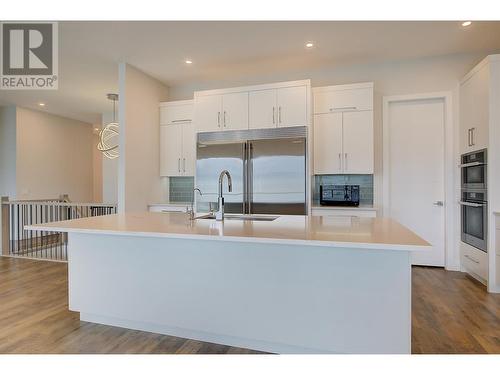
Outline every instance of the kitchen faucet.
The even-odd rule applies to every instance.
[[[188,214],[190,220],[194,220],[195,216],[194,208],[194,204],[196,193],[198,191],[201,197],[203,195],[200,189],[198,188],[194,188],[193,190],[193,194],[192,198],[191,205],[190,209],[187,210],[187,214]]]
[[[220,221],[224,220],[224,206],[223,189],[222,184],[223,186],[223,180],[224,176],[227,176],[228,184],[228,191],[232,193],[232,181],[230,173],[226,170],[223,170],[220,174],[219,178],[218,197],[218,210],[216,213],[216,221]]]

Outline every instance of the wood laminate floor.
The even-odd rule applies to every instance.
[[[67,298],[67,264],[0,257],[0,353],[196,353],[242,354],[259,353],[251,350],[114,327],[78,321],[78,314],[68,311]],[[413,297],[412,352],[417,353],[500,353],[500,295],[487,294],[484,286],[462,273],[445,271],[439,268],[415,267],[413,271]]]

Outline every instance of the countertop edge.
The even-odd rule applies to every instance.
[[[429,249],[431,245],[413,245],[355,242],[310,240],[290,239],[284,239],[260,237],[222,236],[199,234],[182,234],[172,233],[150,232],[102,230],[86,229],[75,229],[52,227],[47,227],[39,224],[35,225],[24,226],[28,230],[72,233],[106,235],[116,235],[138,237],[167,238],[178,239],[205,240],[252,243],[275,244],[303,246],[329,247],[340,248],[377,250],[394,251],[419,251]]]

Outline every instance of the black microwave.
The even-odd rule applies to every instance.
[[[320,205],[333,206],[359,206],[359,192],[360,188],[359,185],[320,185]]]
[[[476,151],[464,154],[461,157],[461,189],[487,189],[487,151],[485,148],[484,150]]]

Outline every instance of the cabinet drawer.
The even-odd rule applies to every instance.
[[[187,105],[164,106],[160,106],[160,124],[164,125],[176,123],[188,122],[192,120],[193,116],[193,104],[185,104]]]
[[[187,212],[187,204],[186,206],[174,205],[150,205],[149,208],[149,212]]]
[[[360,88],[358,89],[350,89],[326,91],[318,91],[314,93],[314,114],[334,112],[345,111],[373,110],[373,88]]]
[[[465,244],[462,244],[462,263],[465,268],[469,271],[479,276],[485,280],[487,280],[488,276],[488,258],[487,253]]]
[[[359,208],[355,208],[335,209],[318,207],[316,208],[312,208],[312,216],[339,216],[346,217],[344,216],[357,217],[369,217],[373,218],[377,216],[377,210],[364,210]]]

